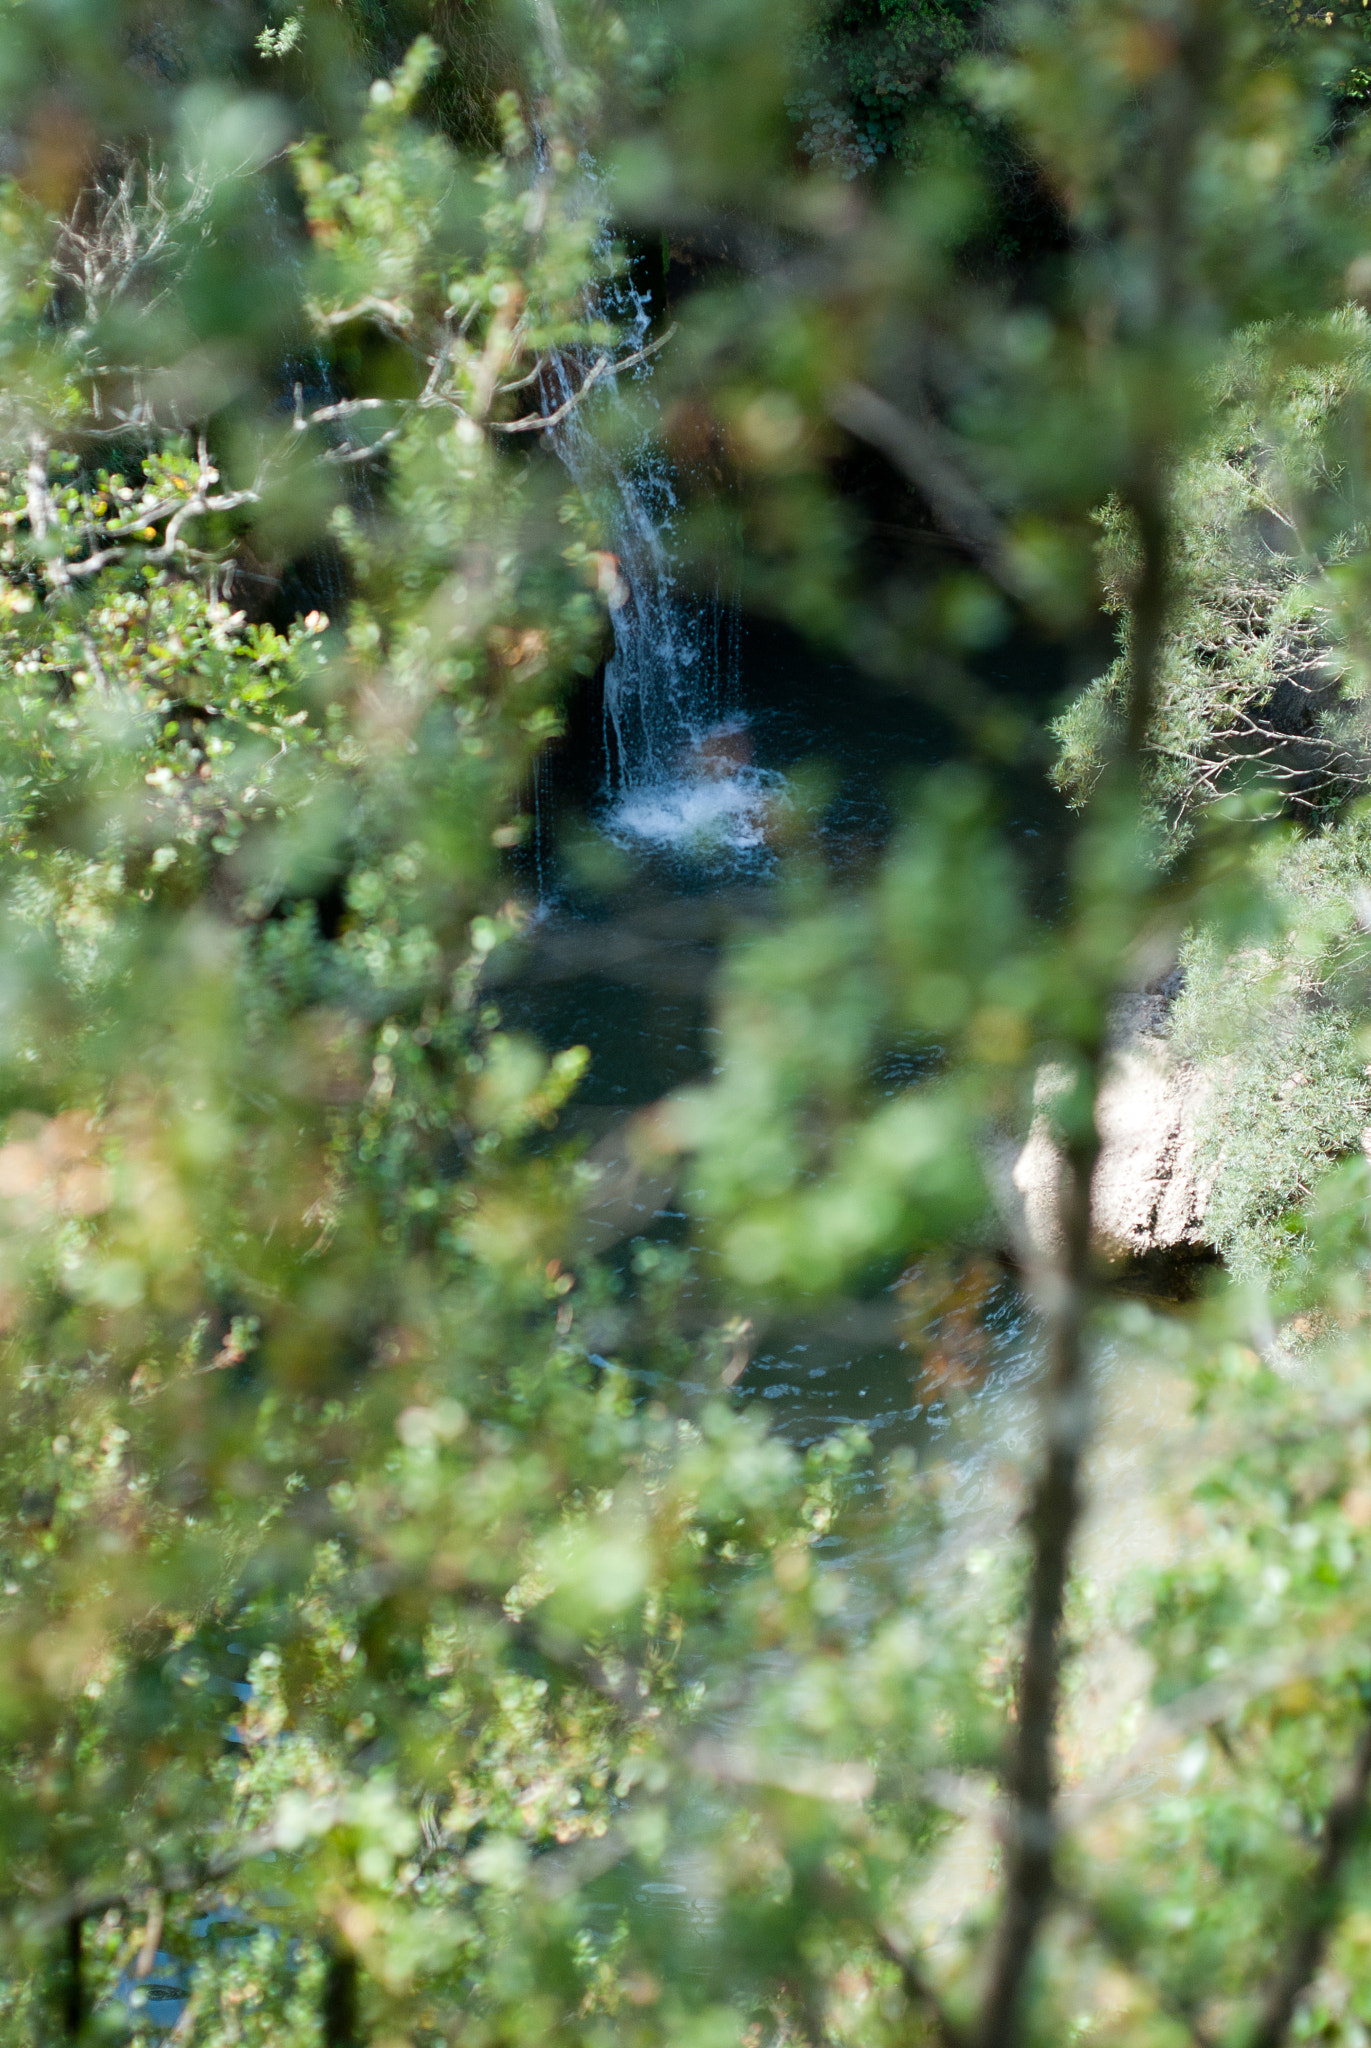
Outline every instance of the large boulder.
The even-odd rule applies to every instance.
[[[1092,1218],[1099,1249],[1114,1258],[1202,1254],[1209,1248],[1203,1221],[1211,1181],[1198,1164],[1196,1138],[1199,1112],[1209,1087],[1207,1076],[1173,1057],[1165,1030],[1170,999],[1164,994],[1133,997],[1118,1011],[1108,1069],[1097,1108],[1102,1148],[1092,1186]],[[1012,1224],[1026,1251],[1039,1258],[1051,1254],[1057,1231],[1057,1195],[1060,1161],[1044,1115],[1037,1119],[1010,1172]],[[1051,1094],[1054,1078],[1049,1069],[1040,1079],[1040,1100]]]

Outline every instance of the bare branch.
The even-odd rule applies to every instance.
[[[1092,1295],[1091,1185],[1100,1154],[1098,1107],[1107,1057],[1106,990],[1095,988],[1095,1018],[1078,1039],[1080,1094],[1068,1128],[1062,1133],[1056,1253],[1040,1295],[1047,1353],[1042,1405],[1044,1448],[1026,1519],[1031,1543],[1026,1627],[1016,1689],[1016,1721],[1006,1768],[1005,1869],[1001,1910],[981,2013],[979,2048],[1013,2048],[1019,2037],[1026,1984],[1041,1928],[1051,1905],[1056,1879],[1057,1808],[1056,1745],[1062,1662],[1061,1628],[1075,1536],[1083,1509],[1082,1467],[1089,1434],[1089,1372],[1085,1333]],[[1140,562],[1131,597],[1129,696],[1120,752],[1110,766],[1107,789],[1125,817],[1138,817],[1142,760],[1156,700],[1169,598],[1171,545],[1162,451],[1143,447],[1138,455],[1131,507],[1138,531]]]
[[[356,444],[348,443],[326,450],[321,459],[331,464],[357,464],[370,459],[401,438],[408,422],[402,421],[368,442]]]
[[[297,383],[294,388],[295,402],[293,425],[296,431],[304,431],[309,428],[352,418],[367,412],[393,409],[399,401],[373,397],[340,401],[305,412],[302,405],[303,387]]]
[[[140,1980],[147,1978],[154,1967],[164,1926],[166,1901],[164,1896],[159,1890],[154,1896],[149,1905],[143,1938],[133,1965],[133,1975]]]
[[[398,302],[388,301],[368,293],[353,304],[327,312],[316,302],[311,302],[308,309],[312,318],[324,331],[332,331],[369,315],[376,319],[379,324],[400,335],[413,326],[414,316],[411,310]]]
[[[533,384],[543,375],[548,366],[548,359],[540,355],[536,361],[533,368],[523,376],[497,386],[497,395],[504,396]]]
[[[616,358],[601,356],[583,379],[577,390],[559,407],[549,414],[527,415],[513,422],[489,422],[489,431],[507,434],[546,431],[560,424],[586,396],[595,383],[607,372],[616,374],[635,367],[659,352],[675,335],[676,327],[674,323],[661,336],[624,357]]]
[[[559,407],[549,414],[526,415],[511,422],[489,422],[489,431],[509,434],[546,431],[560,424],[588,394],[590,390],[605,373],[616,366],[610,357],[602,355],[585,375],[579,388]]]
[[[83,1920],[81,1916],[73,1916],[66,1921],[61,1993],[63,2033],[68,2041],[78,2042],[85,2030],[86,2006],[84,1963]]]
[[[995,582],[1016,598],[1023,595],[1022,580],[1013,566],[1007,533],[1001,520],[960,466],[950,437],[930,417],[906,412],[863,384],[851,382],[841,386],[829,399],[829,415],[856,437],[879,449],[922,495],[939,524],[975,558]]]
[[[189,229],[206,235],[215,183],[204,170],[192,177],[182,198],[172,201],[170,171],[129,163],[114,178],[83,194],[73,214],[57,222],[52,265],[53,278],[79,296],[82,310],[72,331],[79,340],[88,338],[105,308],[140,283],[139,307],[145,315],[167,298],[170,285],[155,283],[154,266],[171,253]]]
[[[455,341],[449,327],[443,338],[442,344],[431,360],[429,374],[420,395],[420,405],[427,405],[436,401],[440,390],[444,373],[450,362]]]
[[[301,385],[295,387],[294,427],[298,431],[349,420],[364,414],[379,411],[399,412],[403,417],[374,440],[359,445],[346,445],[328,450],[323,459],[338,464],[359,463],[372,457],[400,438],[411,415],[431,410],[445,410],[460,418],[472,417],[451,393],[442,391],[442,377],[450,359],[451,343],[447,343],[433,361],[424,389],[417,398],[402,400],[363,398],[341,401],[305,412]],[[486,432],[508,435],[546,432],[561,424],[605,375],[631,369],[653,356],[671,340],[677,330],[674,325],[655,340],[620,358],[601,354],[583,377],[579,387],[553,412],[528,414],[510,421],[485,421]],[[496,389],[500,393],[516,390],[536,379],[546,366],[542,358],[528,377]]]
[[[323,2048],[359,2048],[360,2036],[358,2015],[359,1965],[355,1953],[334,1941],[325,1942],[325,1973],[320,2002],[320,2032]]]
[[[1091,1051],[1091,1108],[1087,1129],[1063,1143],[1058,1217],[1061,1243],[1045,1288],[1047,1372],[1043,1396],[1044,1452],[1026,1519],[1032,1545],[1026,1627],[1017,1685],[1017,1719],[1006,1769],[1005,1868],[1002,1905],[979,2032],[982,2048],[1005,2048],[1017,2038],[1019,2013],[1029,1962],[1052,1895],[1057,1832],[1055,1738],[1060,1692],[1060,1632],[1074,1536],[1083,1508],[1081,1470],[1088,1434],[1088,1369],[1085,1348],[1090,1258],[1090,1185],[1100,1148],[1093,1109],[1103,1070],[1103,1033]]]

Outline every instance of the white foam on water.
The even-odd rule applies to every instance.
[[[618,844],[636,843],[708,855],[715,852],[753,853],[766,847],[768,822],[784,783],[782,775],[743,767],[728,776],[692,775],[639,785],[622,792],[603,814],[602,827]]]

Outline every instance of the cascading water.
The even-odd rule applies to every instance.
[[[612,838],[700,853],[746,853],[764,845],[765,814],[779,778],[752,766],[745,722],[736,712],[739,644],[738,611],[725,595],[689,594],[678,577],[673,529],[679,506],[675,476],[651,424],[627,435],[597,435],[589,406],[573,405],[549,437],[573,479],[599,508],[618,567],[618,590],[612,608],[613,647],[604,677],[605,789],[601,825]],[[604,306],[625,336],[625,356],[637,356],[649,329],[650,306],[640,291],[625,285]],[[553,361],[545,395],[546,411],[560,409],[580,386],[579,368],[559,357]],[[624,403],[612,371],[592,407]],[[641,357],[630,372],[640,397],[652,371]]]

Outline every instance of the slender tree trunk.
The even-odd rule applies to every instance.
[[[359,1969],[356,1956],[340,1947],[330,1945],[326,1951],[326,1971],[321,2003],[321,2019],[324,2048],[360,2048],[359,1999]]]
[[[79,2041],[84,2031],[86,2016],[83,1945],[84,1921],[81,1915],[72,1915],[64,1924],[60,1985],[61,2036],[67,2042]]]
[[[1048,1283],[1047,1326],[1048,1365],[1044,1399],[1044,1458],[1027,1517],[1032,1546],[1026,1632],[1017,1690],[1017,1723],[1005,1781],[1008,1805],[1003,1903],[980,2026],[981,2048],[1005,2048],[1016,2040],[1027,1974],[1039,1930],[1051,1898],[1056,1827],[1055,1739],[1060,1690],[1060,1631],[1074,1534],[1082,1509],[1081,1467],[1089,1432],[1088,1368],[1084,1333],[1089,1302],[1090,1184],[1099,1150],[1092,1112],[1090,1132],[1068,1147],[1061,1178],[1060,1254]]]
[[[1086,1336],[1092,1296],[1091,1186],[1100,1151],[1097,1112],[1107,1053],[1107,989],[1100,989],[1095,1031],[1079,1048],[1078,1090],[1088,1097],[1088,1112],[1080,1113],[1080,1093],[1063,1139],[1056,1252],[1041,1290],[1047,1357],[1042,1406],[1044,1450],[1027,1517],[1031,1548],[1025,1635],[1016,1691],[1016,1723],[1006,1770],[1005,1868],[1002,1905],[978,2029],[979,2048],[1013,2048],[1019,2039],[1026,1988],[1038,1937],[1053,1897],[1057,1820],[1056,1742],[1061,1690],[1061,1629],[1075,1537],[1084,1504],[1082,1469],[1090,1435],[1090,1389]],[[1099,797],[1105,834],[1137,832],[1142,822],[1142,764],[1155,698],[1167,616],[1170,538],[1160,451],[1148,450],[1142,460],[1132,505],[1140,555],[1131,611],[1130,693],[1118,753]],[[1136,895],[1124,879],[1115,910],[1125,933],[1137,909]],[[1091,878],[1082,875],[1078,884],[1089,899]]]

